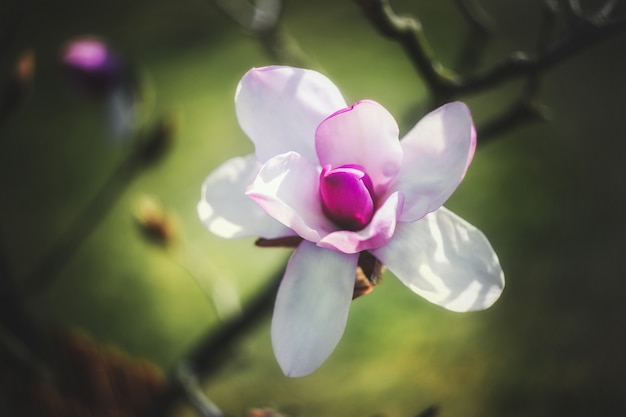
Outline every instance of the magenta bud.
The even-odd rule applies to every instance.
[[[120,57],[103,41],[94,37],[81,37],[68,42],[63,50],[61,59],[63,65],[67,70],[79,88],[95,95],[105,95],[119,86],[127,75],[125,66]]]
[[[350,164],[331,169],[330,165],[325,166],[321,173],[319,190],[323,208],[327,216],[336,224],[344,229],[353,231],[362,229],[369,223],[374,213],[375,205],[373,194],[373,182],[362,166]]]

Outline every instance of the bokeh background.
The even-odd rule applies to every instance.
[[[345,335],[330,359],[313,375],[299,379],[284,378],[272,356],[268,314],[202,384],[212,400],[228,415],[245,415],[248,408],[270,406],[292,416],[412,416],[436,404],[440,416],[617,416],[626,414],[625,243],[626,184],[624,180],[626,93],[626,37],[617,35],[552,68],[541,77],[539,98],[551,111],[551,121],[530,123],[505,131],[480,148],[465,179],[447,206],[483,230],[500,256],[508,284],[500,300],[488,311],[465,314],[444,311],[409,292],[389,273],[375,291],[354,301]],[[222,322],[209,292],[233,291],[244,306],[289,256],[289,250],[255,248],[252,239],[229,241],[211,235],[198,220],[195,209],[204,177],[227,158],[252,152],[252,146],[238,127],[232,101],[237,81],[248,68],[276,63],[256,38],[242,30],[209,1],[113,0],[102,2],[65,0],[52,2],[23,1],[17,17],[11,14],[19,0],[0,2],[1,21],[11,34],[0,51],[1,76],[8,78],[19,54],[30,48],[36,57],[34,83],[27,100],[0,125],[0,242],[4,257],[21,289],[33,287],[27,280],[133,149],[137,137],[113,138],[107,126],[105,104],[74,89],[58,60],[65,42],[83,34],[101,36],[134,66],[142,88],[138,137],[165,118],[175,124],[171,145],[159,159],[127,176],[100,222],[43,289],[24,291],[22,303],[40,330],[79,328],[100,346],[114,346],[132,357],[147,359],[167,375],[195,344]],[[389,108],[405,133],[428,109],[428,90],[398,45],[378,36],[354,3],[326,0],[311,2],[286,1],[281,27],[306,55],[310,66],[330,76],[350,102],[369,97]],[[542,11],[542,1],[481,1],[496,29],[480,65],[485,69],[513,51],[534,49]],[[437,57],[446,65],[454,66],[470,27],[454,1],[397,1],[392,3],[397,12],[419,16]],[[524,85],[518,80],[461,99],[468,103],[479,126],[513,101]],[[155,244],[139,229],[134,214],[148,195],[169,215],[175,236],[167,246]],[[194,416],[193,408],[182,405],[174,415]],[[229,303],[226,314],[236,314],[236,302]],[[599,1],[584,5],[594,10]]]

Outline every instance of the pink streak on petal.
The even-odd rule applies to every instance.
[[[386,190],[387,186],[400,170],[402,158],[402,151],[398,138],[398,127],[393,117],[386,109],[376,102],[368,100],[362,100],[349,107],[339,110],[324,120],[318,127],[315,134],[315,145],[321,166],[330,165],[334,167],[349,164],[357,164],[363,166],[373,181],[375,194],[379,196]]]
[[[468,154],[468,156],[465,169],[463,173],[463,177],[464,177],[472,161],[474,156],[477,143],[477,135],[475,127],[473,123],[472,122],[471,129],[471,133],[470,148]]]
[[[340,230],[329,234],[325,236],[319,241],[318,246],[336,250],[345,253],[357,253],[361,251],[380,247],[385,245],[393,236],[396,226],[396,220],[402,209],[403,205],[403,196],[399,193],[392,193],[383,204],[375,213],[371,221],[364,229],[357,231]]]

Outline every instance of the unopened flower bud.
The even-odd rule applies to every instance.
[[[176,226],[173,216],[165,212],[158,202],[152,198],[145,196],[137,202],[134,212],[134,216],[138,226],[143,234],[150,242],[165,246],[171,243],[176,233]]]
[[[374,213],[375,203],[373,196],[373,185],[370,177],[360,165],[350,164],[333,169],[328,165],[323,168],[321,173],[319,190],[324,211],[329,218],[339,226],[347,230],[360,230],[369,223]]]
[[[70,74],[72,80],[80,89],[97,96],[103,96],[118,88],[128,76],[127,70],[120,56],[114,51],[102,40],[95,37],[80,37],[67,43],[62,53],[61,62]]]

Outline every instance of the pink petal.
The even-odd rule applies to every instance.
[[[402,208],[403,204],[403,199],[401,193],[392,193],[374,215],[371,221],[364,229],[357,231],[342,230],[333,232],[325,236],[319,241],[318,246],[336,250],[345,253],[354,253],[379,247],[386,244],[393,236],[396,226],[396,219]]]
[[[439,208],[450,196],[463,178],[475,150],[476,136],[470,112],[465,103],[453,102],[443,106],[424,117],[401,141],[404,157],[401,170],[390,190],[403,192],[405,196],[405,207],[399,219],[404,222],[414,221]]]
[[[476,228],[448,210],[443,207],[438,210],[413,223],[398,223],[394,236],[386,245],[370,252],[378,259],[409,288],[429,301],[453,311],[468,311],[488,308],[498,299],[504,287],[504,276],[497,256],[485,236]]]
[[[296,377],[308,375],[317,369],[333,351],[343,334],[353,293],[358,255],[348,255],[317,247],[312,242],[303,241],[292,255],[277,295],[272,322],[271,333],[273,348],[280,367],[287,376]]]
[[[386,109],[376,102],[365,100],[334,113],[320,124],[315,134],[315,145],[321,166],[330,165],[334,168],[342,165],[355,164],[363,166],[374,183],[375,193],[379,195],[383,193],[387,185],[400,170],[402,158],[402,150],[398,140],[398,127],[393,117]]]
[[[338,228],[326,217],[323,211],[319,195],[319,169],[302,156],[294,152],[289,152],[270,159],[261,168],[257,176],[246,192],[251,198],[271,216],[307,240],[317,242],[323,236]]]
[[[263,237],[269,239],[294,235],[295,233],[268,215],[251,199],[244,194],[246,187],[253,181],[260,166],[253,154],[245,157],[237,157],[225,162],[208,176],[202,186],[202,195],[197,207],[198,214],[201,220],[208,228],[212,232],[222,237],[229,238],[252,236]]]
[[[235,100],[237,116],[241,127],[255,145],[255,152],[259,161],[264,162],[277,155],[290,151],[294,151],[308,158],[312,163],[317,161],[314,140],[315,130],[321,121],[337,110],[346,106],[345,101],[337,87],[326,77],[315,71],[289,67],[272,66],[250,70],[245,74],[238,85]]]

